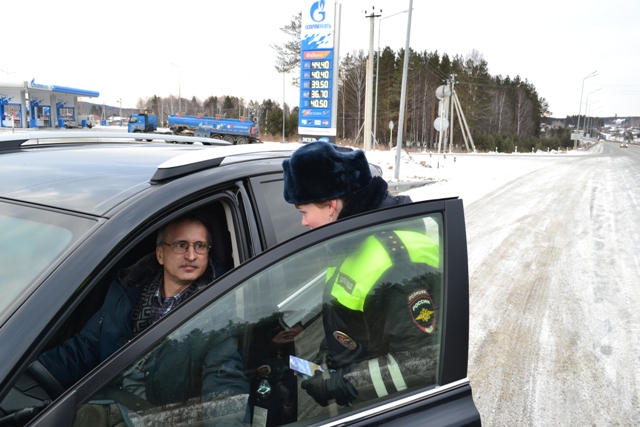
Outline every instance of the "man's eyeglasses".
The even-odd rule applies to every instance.
[[[173,252],[177,254],[185,254],[188,250],[190,246],[194,246],[194,251],[198,254],[205,254],[209,251],[210,247],[208,243],[200,241],[195,242],[191,243],[184,241],[177,241],[171,244],[161,242],[165,245],[170,246]]]

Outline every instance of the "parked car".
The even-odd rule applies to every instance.
[[[71,426],[77,412],[90,402],[112,403],[126,414],[127,426],[216,425],[238,419],[244,425],[377,425],[389,423],[396,425],[462,426],[481,425],[467,374],[469,319],[467,247],[462,200],[454,199],[426,201],[367,213],[307,232],[301,225],[300,212],[283,200],[282,160],[291,155],[297,144],[266,144],[232,146],[217,140],[167,136],[181,144],[135,142],[129,134],[79,131],[39,132],[0,135],[0,291],[0,425]],[[417,372],[433,369],[432,379],[404,387],[393,378],[394,387],[376,398],[345,406],[320,406],[299,387],[303,377],[294,374],[289,364],[292,356],[311,361],[323,342],[323,295],[327,267],[337,250],[376,232],[416,226],[438,243],[440,264],[432,273],[434,355],[407,355]],[[100,307],[113,274],[154,251],[157,229],[195,208],[208,214],[214,244],[210,252],[230,268],[229,272],[151,326],[67,390],[61,390],[49,373],[27,369],[40,353],[75,335]],[[123,384],[132,368],[156,357],[158,349],[170,349],[178,363],[185,363],[194,343],[201,345],[224,331],[237,333],[247,395],[220,393],[158,402],[148,393],[133,393]],[[291,342],[281,345],[272,334],[295,327],[304,331]],[[168,371],[164,395],[171,396],[174,385],[186,380]],[[203,366],[190,366],[191,375],[201,375]],[[385,375],[394,375],[390,359]]]
[[[65,129],[78,128],[79,126],[77,122],[71,119],[65,119],[64,122],[64,127]]]

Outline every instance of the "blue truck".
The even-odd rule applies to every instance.
[[[168,130],[163,132],[158,130],[158,122],[155,114],[149,113],[141,113],[137,114],[132,114],[129,119],[128,132],[157,133],[190,136],[196,136],[219,139],[235,144],[260,143],[258,125],[257,123],[251,120],[243,118],[239,119],[232,119],[220,117],[212,117],[181,115],[168,115]]]

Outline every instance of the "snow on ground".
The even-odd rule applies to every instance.
[[[556,160],[570,156],[580,156],[602,152],[602,147],[600,143],[588,150],[578,150],[566,152],[547,152],[510,154],[502,153],[451,153],[446,155],[426,152],[409,153],[402,150],[398,181],[395,177],[395,161],[396,151],[370,151],[365,154],[369,161],[382,167],[384,178],[391,183],[416,180],[433,180],[432,184],[407,191],[414,201],[451,197],[461,197],[467,206],[497,188],[523,175],[554,164]]]
[[[616,143],[599,143],[586,150],[565,153],[507,154],[491,153],[438,156],[430,153],[402,153],[399,180],[433,180],[433,184],[408,191],[414,201],[452,196],[460,196],[465,204],[469,273],[469,358],[468,373],[473,389],[474,401],[486,426],[640,426],[640,358],[638,354],[640,331],[640,288],[636,285],[640,271],[640,232],[635,212],[640,211],[638,148],[618,149]],[[394,152],[368,152],[369,160],[382,166],[386,180],[393,180]]]

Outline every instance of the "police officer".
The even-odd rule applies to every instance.
[[[437,292],[441,277],[439,271],[439,246],[417,227],[404,230],[387,230],[368,237],[350,249],[347,257],[327,269],[323,318],[325,336],[316,360],[325,370],[302,382],[301,387],[323,407],[333,400],[340,405],[373,398],[404,390],[416,383],[434,382],[439,350],[436,339],[439,296]],[[408,196],[391,196],[386,182],[379,176],[372,177],[364,152],[360,150],[347,150],[325,142],[314,142],[301,147],[284,163],[284,198],[302,213],[302,226],[316,228],[353,215],[377,209],[412,202]]]

